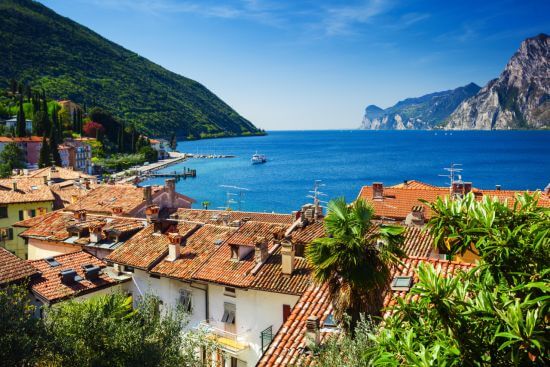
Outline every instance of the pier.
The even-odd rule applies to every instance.
[[[184,169],[180,172],[175,171],[171,172],[167,172],[159,173],[152,172],[146,173],[139,177],[153,178],[157,177],[162,178],[175,178],[177,181],[178,179],[195,178],[196,176],[196,169],[191,169],[187,168],[187,170],[184,166]]]

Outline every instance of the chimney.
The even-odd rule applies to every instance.
[[[292,275],[294,270],[295,260],[294,258],[295,254],[293,246],[291,242],[287,240],[283,240],[281,244],[282,272],[285,275]]]
[[[178,233],[168,233],[168,237],[170,242],[169,245],[168,250],[169,248],[169,253],[166,259],[168,261],[172,261],[172,262],[176,260],[180,257],[181,252],[181,248],[183,240],[183,236]]]
[[[383,191],[384,191],[383,187],[383,183],[379,182],[374,182],[372,186],[373,194],[373,199],[376,200],[383,200]]]
[[[116,206],[112,207],[112,214],[117,216],[121,216],[123,213],[123,208],[120,206]]]
[[[501,185],[496,185],[495,188],[496,191],[500,191],[501,189]],[[550,185],[548,188],[550,189]]]
[[[419,227],[423,226],[425,222],[424,207],[420,205],[416,206],[413,206],[412,210],[407,216],[405,220],[405,224],[409,226],[415,226]]]
[[[80,221],[85,221],[86,219],[86,210],[82,209],[78,210],[76,210],[73,215],[75,220]]]
[[[61,278],[62,283],[69,285],[71,285],[75,283],[75,278],[77,274],[75,270],[73,269],[67,269],[62,271],[58,274],[62,277]]]
[[[550,182],[545,188],[543,192],[547,195],[550,196]]]
[[[463,196],[464,190],[464,183],[461,181],[456,181],[451,184],[450,193],[451,191],[451,197],[454,198],[459,198]]]
[[[17,182],[15,181],[14,180],[12,184],[13,186],[13,191],[17,191]]]
[[[176,198],[175,183],[175,179],[171,178],[165,180],[165,188],[168,193],[169,197],[169,205],[172,209],[176,207]]]
[[[89,280],[97,280],[99,277],[100,272],[101,268],[98,266],[91,264],[84,264],[86,265],[82,265],[82,270],[83,270],[85,274],[85,278]]]
[[[95,243],[96,243],[100,242],[103,238],[103,231],[102,233],[103,224],[98,224],[90,226],[90,242]]]
[[[467,193],[471,192],[472,188],[472,182],[464,182],[464,195],[469,194]]]
[[[143,201],[144,199],[147,205],[151,205],[152,203],[152,190],[151,186],[148,185],[143,187],[144,190],[144,194]]]
[[[147,221],[150,223],[158,219],[159,211],[160,209],[158,205],[148,205],[145,211]]]
[[[44,185],[48,185],[48,180],[47,176],[43,176],[43,181]]]
[[[78,196],[76,195],[71,195],[71,204],[73,204],[77,203],[78,199]]]
[[[255,241],[255,260],[256,264],[258,264],[262,263],[267,259],[268,255],[268,249],[267,238],[263,237],[256,237]]]
[[[90,188],[90,181],[89,179],[85,179],[84,182],[84,186],[86,190],[89,190]]]
[[[314,316],[309,316],[306,321],[305,340],[307,350],[311,350],[319,346],[320,342],[320,323],[318,317]]]

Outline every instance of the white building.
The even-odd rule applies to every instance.
[[[188,306],[191,314],[188,328],[203,328],[217,340],[220,349],[212,358],[222,366],[254,366],[260,358],[302,294],[310,283],[309,271],[304,258],[295,256],[296,248],[300,246],[300,238],[311,238],[322,232],[322,223],[313,219],[313,211],[309,211],[309,221],[303,217],[297,221],[302,225],[292,225],[294,218],[290,215],[234,212],[223,212],[224,218],[220,217],[220,212],[188,209],[179,209],[175,219],[153,221],[153,225],[146,227],[107,257],[120,271],[133,276],[128,288],[137,300],[139,296],[149,293],[159,296],[165,307],[173,307],[179,303]]]

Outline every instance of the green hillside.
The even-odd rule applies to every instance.
[[[200,83],[176,74],[104,38],[87,28],[57,14],[41,4],[30,0],[0,0],[0,87],[6,87],[8,79],[12,78],[32,84],[33,88],[44,88],[49,96],[61,99],[71,99],[78,103],[106,108],[128,123],[134,123],[143,132],[151,135],[168,137],[175,131],[179,137],[206,137],[248,135],[261,133],[253,124],[240,115]]]

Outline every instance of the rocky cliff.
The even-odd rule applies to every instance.
[[[524,40],[519,49],[512,57],[499,77],[491,81],[474,96],[461,103],[459,107],[450,115],[445,124],[446,129],[477,129],[481,130],[498,129],[533,129],[550,128],[550,37],[544,33],[535,37]]]
[[[471,83],[468,85],[451,90],[433,93],[416,98],[409,98],[399,102],[393,106],[386,109],[382,109],[374,105],[369,105],[366,109],[361,128],[371,130],[394,130],[417,129],[431,129],[442,123],[456,108],[462,102],[468,98],[475,95],[481,88],[475,84]]]

